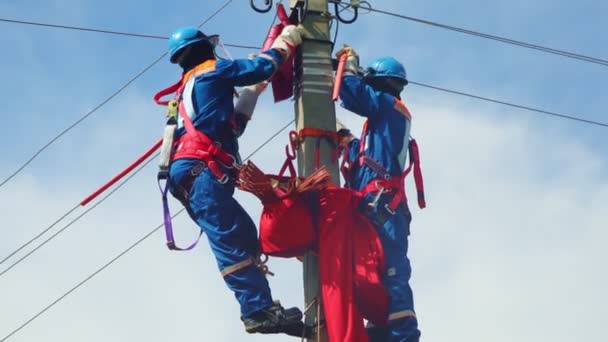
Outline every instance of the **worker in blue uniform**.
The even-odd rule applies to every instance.
[[[191,120],[196,132],[190,132],[181,121],[176,133],[177,142],[170,169],[169,183],[171,193],[182,202],[190,215],[207,237],[224,280],[240,304],[241,318],[248,333],[284,333],[295,336],[301,336],[303,331],[302,312],[297,308],[284,309],[279,302],[273,300],[267,279],[259,266],[259,249],[256,226],[244,209],[233,197],[235,189],[235,173],[240,163],[237,138],[242,134],[255,106],[258,96],[265,87],[265,83],[301,42],[300,29],[292,25],[285,27],[270,49],[248,59],[225,60],[216,58],[215,49],[217,36],[208,36],[193,27],[180,28],[168,39],[170,61],[183,69],[182,86],[178,93],[179,106]],[[213,157],[221,154],[231,156],[233,163],[215,163]],[[234,87],[243,87],[235,105],[233,101]],[[220,167],[215,169],[211,167],[212,162]],[[203,144],[207,139],[213,144]]]
[[[390,298],[388,325],[384,327],[367,327],[370,341],[382,341],[419,342],[420,333],[414,308],[412,289],[409,284],[411,273],[410,262],[407,255],[409,230],[411,215],[406,202],[401,201],[394,211],[388,206],[398,190],[396,187],[377,188],[399,178],[404,173],[410,138],[411,116],[401,100],[400,94],[408,82],[404,66],[393,57],[382,57],[372,61],[364,73],[359,67],[358,54],[350,47],[346,46],[337,53],[339,57],[346,53],[347,57],[340,95],[343,107],[367,119],[362,139],[356,139],[346,127],[339,130],[343,146],[347,147],[352,165],[347,180],[346,186],[366,194],[361,209],[377,229],[384,248],[387,270],[382,279]],[[370,187],[375,188],[375,192],[369,192]],[[402,186],[402,182],[391,182]]]

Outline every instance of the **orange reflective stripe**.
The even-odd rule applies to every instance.
[[[184,85],[188,82],[191,77],[195,75],[197,76],[214,71],[215,71],[216,61],[215,59],[211,59],[213,60],[208,60],[198,65],[194,68],[186,73],[182,79],[182,85]]]
[[[254,262],[252,259],[248,259],[233,265],[224,268],[221,272],[222,276],[225,277],[228,275],[238,271],[254,264]]]
[[[394,108],[399,112],[404,115],[407,119],[411,121],[412,120],[412,116],[411,113],[407,107],[402,101],[397,98],[395,98],[395,104]]]
[[[404,318],[411,317],[416,318],[416,315],[414,311],[412,310],[405,310],[401,311],[389,314],[389,316],[388,320],[390,321]]]

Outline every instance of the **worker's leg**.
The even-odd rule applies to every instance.
[[[188,212],[206,234],[220,271],[227,285],[234,293],[241,307],[242,319],[248,332],[253,333],[284,333],[300,336],[303,330],[302,315],[301,311],[296,308],[285,309],[279,304],[273,302],[270,289],[265,276],[255,265],[254,261],[259,251],[256,227],[250,217],[232,196],[234,192],[234,184],[220,184],[215,176],[207,169],[195,179],[189,192],[188,207]],[[175,177],[174,182],[179,182],[179,177]]]
[[[401,206],[393,217],[386,222],[379,232],[386,258],[387,271],[383,278],[383,282],[390,296],[388,332],[383,341],[400,342],[418,342],[420,337],[416,315],[414,310],[413,295],[409,282],[411,271],[410,261],[407,256],[408,246],[409,225],[411,218],[409,211],[405,206]],[[373,336],[382,336],[382,328],[370,329],[370,340],[374,342]]]
[[[207,168],[195,180],[190,191],[189,204],[189,213],[208,237],[209,244],[215,256],[220,271],[227,285],[234,293],[241,307],[241,312],[244,317],[269,306],[273,303],[269,286],[265,276],[255,265],[253,261],[258,251],[257,234],[255,225],[249,216],[233,197],[234,189],[234,184],[220,184]]]

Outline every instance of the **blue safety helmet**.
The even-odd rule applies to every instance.
[[[404,66],[398,61],[392,57],[381,57],[372,61],[369,65],[367,69],[366,78],[373,79],[371,78],[390,77],[396,78],[402,80],[406,84],[408,83],[406,71]]]
[[[177,63],[177,59],[179,52],[186,47],[198,42],[205,40],[209,41],[215,48],[219,37],[218,35],[207,36],[199,30],[193,27],[183,27],[177,29],[171,36],[168,42],[168,46],[170,57],[171,63]]]

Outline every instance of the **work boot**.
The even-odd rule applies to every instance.
[[[271,306],[253,313],[250,317],[245,318],[241,318],[248,333],[275,334],[280,333],[284,333],[291,336],[302,337],[302,336],[309,337],[312,329],[306,327],[302,321],[302,312],[297,308],[283,308],[279,302],[275,301]]]

